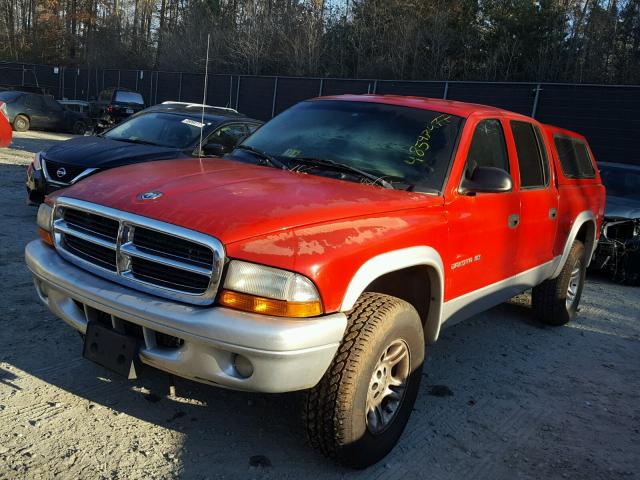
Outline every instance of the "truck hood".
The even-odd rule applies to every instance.
[[[95,203],[177,225],[214,236],[226,244],[265,234],[311,224],[353,217],[442,204],[443,198],[419,193],[412,193],[271,168],[216,158],[202,159],[185,159],[138,164],[101,172],[51,196],[64,196]],[[158,192],[162,195],[153,200],[142,200],[140,195],[146,192]]]
[[[82,136],[54,145],[44,152],[45,159],[67,165],[81,166],[87,168],[110,168],[122,165],[153,160],[160,160],[174,158],[184,155],[184,152],[176,148],[130,143],[94,136]]]
[[[607,196],[606,200],[605,217],[610,218],[640,219],[640,201],[627,198],[612,196]]]

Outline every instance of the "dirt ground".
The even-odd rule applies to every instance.
[[[26,153],[0,148],[0,333],[0,479],[140,479],[155,478],[216,479],[273,478],[434,479],[640,479],[640,288],[615,285],[602,278],[590,276],[578,319],[568,327],[548,328],[535,323],[526,295],[445,330],[436,345],[429,347],[422,388],[412,416],[399,445],[384,461],[364,472],[347,471],[317,455],[306,444],[296,408],[297,395],[263,395],[232,392],[175,379],[175,395],[171,395],[171,377],[147,368],[138,381],[128,382],[81,358],[82,345],[79,336],[38,302],[23,257],[24,245],[35,236],[35,208],[24,204],[24,166],[36,150],[57,138],[41,138],[41,134],[25,134],[14,140]]]

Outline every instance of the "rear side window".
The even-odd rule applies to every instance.
[[[495,119],[482,120],[477,126],[473,135],[467,158],[467,163],[465,173],[469,179],[477,167],[493,167],[502,169],[508,172],[510,171],[505,139],[503,129],[500,121]]]
[[[557,151],[561,167],[565,177],[577,179],[584,178],[594,178],[595,174],[593,163],[586,146],[585,142],[579,139],[565,136],[555,135],[554,140],[555,146]]]
[[[527,122],[517,121],[510,121],[511,127],[514,138],[518,159],[521,187],[523,189],[545,187],[548,183],[548,160],[541,139],[539,132],[533,125]]]
[[[133,103],[143,105],[144,101],[142,97],[139,93],[126,91],[116,91],[116,93],[114,101],[118,102],[127,103]]]

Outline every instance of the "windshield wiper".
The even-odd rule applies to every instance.
[[[144,140],[138,139],[115,138],[114,138],[110,139],[129,143],[142,144],[156,146],[160,146],[164,147],[166,145],[163,145],[156,143]]]
[[[350,165],[337,162],[331,160],[306,157],[295,157],[292,159],[296,162],[314,166],[318,166],[335,169],[357,174],[361,177],[371,180],[375,184],[379,184],[385,188],[390,189],[394,189],[393,185],[384,179],[385,175],[375,175],[359,169]]]
[[[246,145],[238,145],[234,148],[237,149],[247,151],[264,160],[265,160],[273,166],[280,169],[287,170],[288,166],[283,162],[268,154],[262,151],[250,146]]]

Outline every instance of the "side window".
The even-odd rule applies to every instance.
[[[37,110],[41,110],[43,107],[43,103],[41,97],[40,97],[36,95],[28,95],[25,104],[27,107],[32,108]]]
[[[470,179],[477,167],[494,167],[510,172],[509,161],[503,129],[500,121],[495,119],[482,120],[477,126],[473,135],[467,158],[465,174]]]
[[[595,174],[592,160],[585,143],[579,139],[557,135],[554,138],[554,143],[556,148],[563,173],[568,178],[580,179],[581,178],[593,178]]]
[[[220,144],[229,149],[233,148],[247,135],[247,131],[245,125],[239,124],[235,124],[231,125],[225,125],[214,132],[206,141],[207,144]]]
[[[510,121],[511,127],[514,138],[518,159],[521,187],[522,189],[545,187],[548,183],[548,162],[546,154],[541,143],[540,135],[531,123],[520,121]]]

